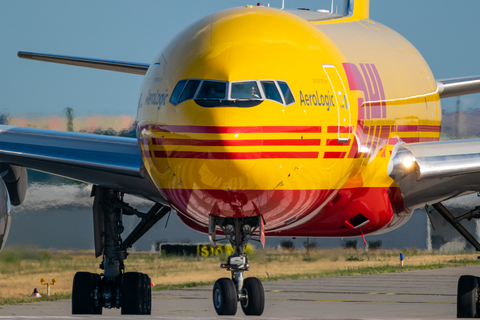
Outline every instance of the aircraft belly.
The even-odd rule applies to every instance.
[[[410,218],[411,214],[401,213],[397,215],[392,208],[392,201],[402,200],[394,196],[399,192],[397,187],[392,188],[356,188],[336,190],[283,190],[273,191],[269,190],[257,191],[252,190],[228,194],[221,190],[209,190],[210,200],[215,198],[225,206],[231,206],[225,200],[230,201],[234,199],[234,206],[246,201],[246,206],[258,207],[266,221],[266,236],[316,237],[347,237],[360,236],[361,234],[382,233],[399,227]],[[178,201],[175,206],[181,220],[188,226],[198,231],[208,233],[208,214],[201,211],[206,201],[200,197],[203,193],[199,190],[168,190],[167,196]],[[356,229],[347,223],[360,213],[369,221],[364,225]],[[277,204],[289,202],[289,206],[282,206]],[[260,197],[254,196],[261,193]]]

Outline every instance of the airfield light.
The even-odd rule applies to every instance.
[[[51,295],[50,294],[50,285],[54,285],[56,284],[56,280],[57,279],[53,278],[51,283],[45,283],[45,279],[43,278],[42,277],[40,281],[42,285],[46,285],[47,287],[47,296]]]
[[[406,168],[410,168],[413,164],[415,161],[415,159],[410,157],[408,157],[403,160],[403,164]]]

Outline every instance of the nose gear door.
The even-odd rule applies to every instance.
[[[350,138],[351,132],[351,121],[350,108],[346,91],[345,87],[337,70],[333,65],[323,65],[323,68],[328,78],[334,93],[334,98],[336,103],[338,116],[338,142],[348,142]]]

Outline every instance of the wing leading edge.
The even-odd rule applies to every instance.
[[[472,76],[470,77],[466,77],[445,79],[437,80],[437,86],[440,98],[446,98],[463,95],[478,93],[480,93],[480,76]]]
[[[89,183],[119,191],[140,196],[158,202],[167,204],[145,170],[139,148],[136,139],[98,135],[37,129],[0,125],[0,162],[24,167]]]
[[[145,63],[127,62],[111,60],[107,60],[88,58],[69,56],[58,55],[27,52],[19,51],[17,55],[19,58],[50,62],[63,64],[84,67],[106,70],[127,73],[141,75],[145,75],[150,65]]]

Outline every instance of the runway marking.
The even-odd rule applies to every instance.
[[[391,301],[369,300],[346,300],[324,299],[312,299],[290,298],[267,298],[264,300],[271,301],[294,301],[317,302],[354,302],[361,303],[365,302],[378,303],[403,303],[408,304],[406,303],[423,304],[456,304],[456,302],[440,302],[418,301]],[[211,300],[211,297],[199,297],[177,296],[155,296],[151,298],[158,299],[203,299],[207,300],[207,299]]]
[[[381,295],[397,295],[428,296],[451,296],[456,297],[456,294],[447,294],[425,293],[395,293],[373,292],[349,292],[327,291],[309,291],[287,290],[264,290],[265,292],[276,293],[306,293],[329,294],[358,294]],[[209,292],[212,290],[202,289],[189,289],[189,291],[202,291]],[[185,290],[183,289],[172,289],[175,290]]]

